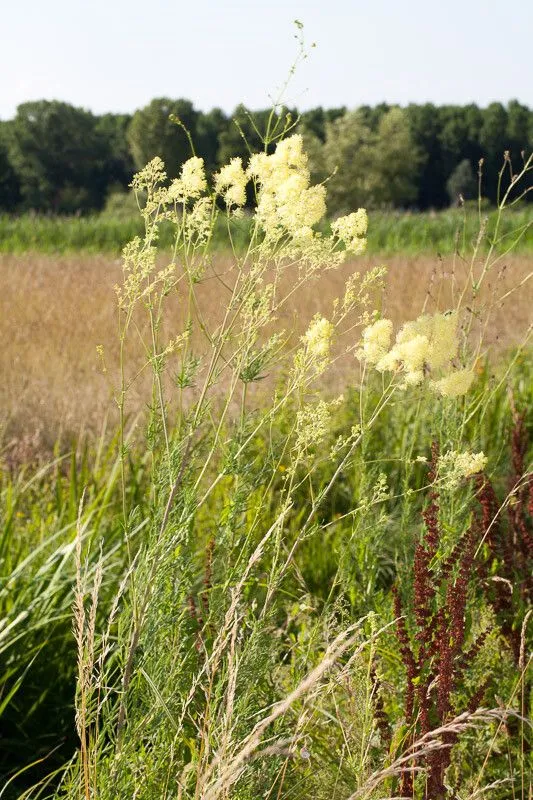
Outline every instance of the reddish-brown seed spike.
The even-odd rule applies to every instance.
[[[434,556],[437,551],[440,538],[439,522],[438,517],[439,512],[438,495],[436,492],[431,492],[428,506],[424,509],[423,514],[426,529],[424,538],[428,553],[429,560]]]
[[[431,638],[428,649],[426,654],[428,659],[432,658],[438,654],[440,641],[445,634],[446,620],[446,613],[444,608],[440,608],[437,612],[432,622]],[[438,659],[436,663],[436,668],[438,668]]]
[[[452,733],[444,733],[441,738],[446,747],[435,751],[430,755],[429,764],[427,790],[423,800],[444,800],[449,797],[448,791],[445,785],[444,779],[446,770],[450,764],[452,747],[457,740],[457,735]]]
[[[449,579],[452,571],[462,556],[465,548],[466,542],[465,538],[463,535],[458,542],[457,542],[449,556],[443,563],[440,570],[443,581]]]
[[[430,616],[430,604],[434,594],[434,590],[431,586],[431,576],[429,570],[429,555],[421,544],[417,544],[415,554],[413,570],[414,584],[413,588],[414,598],[414,612],[418,628],[417,635],[417,639],[423,640],[424,629]]]
[[[494,490],[490,482],[486,476],[479,477],[478,482],[478,499],[482,508],[482,533],[495,557],[499,558],[504,564],[512,570],[512,566],[514,563],[514,549],[502,525],[501,518],[499,514],[499,504]]]
[[[533,559],[533,537],[528,529],[528,526],[525,515],[524,509],[522,506],[517,512],[515,516],[515,527],[518,534],[519,545],[524,556],[527,560]]]
[[[188,599],[188,603],[189,613],[192,619],[196,622],[198,622],[198,616],[197,612],[196,605],[193,595],[189,595]]]
[[[452,652],[455,657],[460,651],[464,643],[465,635],[465,619],[468,585],[472,569],[474,548],[476,537],[474,528],[471,528],[465,536],[465,545],[461,559],[459,569],[459,573],[451,591],[448,596],[448,601],[451,612],[451,628]]]
[[[426,530],[424,539],[427,546],[429,557],[430,561],[437,551],[440,538],[440,533],[438,521],[439,508],[438,501],[439,497],[438,492],[432,490],[429,495],[429,504],[424,510],[423,514]],[[437,442],[433,442],[431,449],[432,455],[429,467],[428,480],[433,485],[437,477],[437,469],[439,454],[439,448]]]
[[[490,547],[496,554],[500,555],[500,543],[498,534],[500,530],[500,521],[498,517],[498,511],[499,505],[492,485],[488,478],[483,474],[476,476],[477,493],[477,497],[482,509],[482,528]]]
[[[420,680],[416,688],[417,692],[418,703],[420,719],[420,732],[423,736],[431,730],[430,715],[430,695],[429,688],[433,677],[431,673],[425,681]]]
[[[445,635],[441,635],[438,653],[438,682],[437,705],[438,718],[440,725],[445,721],[450,709],[450,697],[453,686],[453,655],[452,646],[450,640],[450,630],[449,625]],[[451,587],[449,587],[447,602],[450,603],[450,597]]]
[[[396,633],[400,646],[400,652],[406,673],[407,677],[407,685],[405,703],[405,712],[406,722],[409,726],[412,722],[414,703],[414,686],[413,682],[417,674],[415,659],[411,648],[403,614],[403,610],[397,587],[392,588],[394,601],[394,612],[396,619]]]

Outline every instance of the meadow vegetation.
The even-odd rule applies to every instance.
[[[50,428],[63,418],[70,432],[85,419],[93,433],[31,465],[32,441],[22,442],[23,416],[13,446],[3,449],[0,611],[3,798],[186,800],[450,798],[529,798],[533,789],[531,703],[533,520],[531,453],[533,374],[529,341],[529,222],[512,209],[531,173],[531,160],[501,188],[495,216],[485,222],[481,208],[463,229],[454,215],[451,254],[442,260],[419,257],[416,269],[396,255],[388,270],[365,253],[374,219],[360,207],[326,224],[326,185],[313,183],[303,138],[273,113],[264,129],[264,150],[245,160],[235,156],[208,180],[203,160],[193,155],[172,180],[156,157],[133,180],[142,219],[117,264],[108,257],[3,256],[3,301],[32,324],[3,356],[6,374],[21,357],[24,371],[40,368],[31,341],[42,335],[43,315],[63,320],[50,347],[49,375],[61,375],[56,389],[42,383]],[[99,435],[97,419],[111,391],[115,410]],[[12,418],[24,389],[20,373],[10,388]],[[113,293],[114,315],[104,297]]]
[[[114,197],[107,210],[98,215],[86,216],[49,216],[32,214],[14,215],[0,214],[0,254],[47,253],[52,255],[80,253],[97,254],[107,253],[119,256],[124,246],[134,237],[143,233],[143,221],[127,196],[119,195]],[[414,213],[377,211],[372,214],[373,225],[369,227],[366,253],[388,256],[400,255],[448,254],[456,249],[464,252],[476,238],[479,230],[479,220],[474,206],[467,215],[462,208],[438,212]],[[512,252],[530,254],[533,250],[532,236],[528,234],[533,216],[533,212],[528,205],[507,215],[500,227],[498,240],[494,245],[498,252],[506,252],[511,246]],[[245,250],[253,223],[252,214],[244,214],[233,232],[233,246],[238,250]],[[222,221],[218,221],[213,232],[213,244],[219,252],[231,250]],[[482,213],[487,219],[487,235],[483,242],[483,248],[489,242],[498,214],[497,210],[488,209]],[[161,249],[170,249],[173,242],[173,232],[171,226],[162,225],[159,242]]]

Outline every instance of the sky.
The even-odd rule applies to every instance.
[[[19,103],[40,98],[63,100],[96,112],[132,112],[155,97],[188,98],[202,111],[218,107],[229,113],[241,102],[253,109],[265,108],[277,97],[298,51],[293,19],[301,19],[309,55],[299,66],[284,95],[285,104],[304,110],[315,106],[352,108],[362,104],[424,102],[486,105],[493,101],[508,102],[511,98],[533,107],[533,1],[514,0],[508,5],[500,0],[313,0],[14,0],[0,0],[0,119],[11,119]]]

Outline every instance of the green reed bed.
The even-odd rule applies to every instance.
[[[116,216],[102,212],[98,215],[74,217],[59,217],[31,214],[16,216],[0,215],[0,253],[13,253],[38,252],[43,253],[102,253],[119,254],[127,242],[144,231],[140,216]],[[367,252],[371,254],[445,254],[457,249],[464,253],[476,238],[479,231],[479,220],[475,211],[469,210],[466,217],[459,208],[431,213],[401,212],[374,212],[368,235]],[[528,254],[533,252],[533,237],[531,230],[533,211],[526,207],[506,216],[499,235],[497,248],[500,253],[513,244],[513,252]],[[235,231],[237,247],[244,249],[251,225],[251,218],[245,217]],[[172,247],[173,235],[171,226],[161,226],[160,246],[164,249]],[[217,224],[214,233],[214,241],[220,249],[227,250],[228,246],[223,225]],[[482,212],[482,220],[487,219],[487,236],[494,230],[497,211]]]

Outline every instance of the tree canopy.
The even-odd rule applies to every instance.
[[[515,100],[505,105],[496,102],[483,109],[475,105],[460,106],[410,105],[404,108],[389,105],[363,106],[355,110],[314,108],[299,115],[296,110],[280,109],[278,134],[287,124],[304,135],[314,178],[327,181],[332,213],[359,206],[423,209],[444,207],[477,191],[477,173],[482,160],[482,194],[492,202],[496,200],[498,177],[506,152],[517,169],[524,153],[530,153],[533,146],[533,111]],[[234,156],[247,158],[249,151],[263,148],[262,138],[268,128],[271,110],[251,111],[240,105],[231,116],[216,108],[204,114],[187,99],[156,98],[132,115],[110,113],[98,116],[63,102],[42,100],[20,104],[13,120],[0,122],[0,210],[15,212],[28,209],[52,213],[82,213],[102,208],[111,192],[127,189],[134,172],[158,154],[165,162],[168,176],[176,176],[182,163],[192,155],[191,143],[211,174]]]

